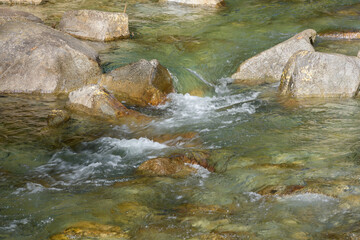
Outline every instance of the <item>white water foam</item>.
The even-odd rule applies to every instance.
[[[29,220],[26,218],[18,220],[14,220],[10,223],[6,225],[0,226],[0,230],[6,231],[9,232],[14,232],[20,224],[21,225],[25,225],[29,223]]]
[[[27,183],[25,187],[16,189],[12,194],[17,195],[25,193],[29,194],[33,194],[41,192],[45,190],[54,191],[59,191],[62,189],[56,188],[47,188],[40,184],[29,182],[31,183]]]
[[[134,167],[145,159],[150,155],[157,156],[161,151],[169,146],[151,140],[146,138],[132,139],[120,139],[104,137],[91,142],[83,143],[79,151],[74,151],[70,149],[65,149],[53,155],[46,165],[41,166],[36,169],[40,176],[52,178],[56,182],[55,186],[61,185],[66,186],[85,183],[99,185],[112,183],[105,179],[110,176],[118,176],[127,171],[131,171]],[[32,191],[40,191],[40,189],[35,189]]]
[[[253,93],[230,95],[224,96],[204,97],[192,96],[188,94],[181,94],[173,93],[168,95],[169,102],[159,107],[160,109],[167,110],[170,116],[165,119],[153,123],[154,127],[166,128],[179,127],[186,125],[209,123],[218,121],[222,123],[230,120],[225,116],[232,116],[240,113],[249,114],[253,114],[256,110],[256,106],[251,103],[253,101],[259,96],[259,92],[251,92]]]
[[[280,200],[285,201],[297,202],[306,203],[327,203],[337,201],[337,199],[321,194],[311,193],[305,193],[303,194],[290,195],[288,196],[276,197]]]

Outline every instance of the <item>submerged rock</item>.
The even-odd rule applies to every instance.
[[[162,0],[165,1],[175,3],[190,5],[200,5],[205,6],[218,7],[226,5],[224,0]]]
[[[75,37],[88,40],[99,41],[109,41],[122,38],[128,38],[130,34],[128,26],[128,17],[126,13],[105,12],[93,10],[76,10],[72,11],[69,11],[64,14],[61,20],[59,25],[59,29]]]
[[[98,55],[94,50],[84,43],[68,35],[39,23],[27,22],[8,22],[0,26],[0,92],[13,93],[67,93],[88,84],[97,82],[101,75],[101,71],[98,62]]]
[[[157,158],[151,159],[143,163],[138,167],[137,172],[137,173],[141,175],[152,176],[185,176],[190,174],[197,171],[196,170],[196,169],[191,167],[187,165],[181,160],[177,158],[173,158],[159,157],[161,158]]]
[[[52,110],[50,114],[48,116],[47,120],[48,126],[52,127],[56,127],[61,125],[66,122],[70,119],[70,116],[68,112],[63,110]]]
[[[146,136],[156,142],[163,143],[169,146],[176,146],[180,145],[187,148],[190,147],[195,147],[201,145],[202,143],[201,139],[199,138],[199,134],[195,132],[188,132],[184,133],[164,134],[156,136]]]
[[[292,55],[300,50],[315,51],[312,44],[315,40],[316,36],[316,30],[309,29],[297,34],[291,38],[269,49],[264,51],[249,59],[243,62],[232,76],[234,83],[237,83],[251,85],[276,82],[280,81],[281,75],[284,67]]]
[[[30,13],[21,11],[14,10],[10,8],[0,8],[0,25],[11,21],[30,21],[32,22],[43,23],[43,21],[41,19]]]
[[[299,51],[291,57],[284,69],[279,88],[280,95],[290,95],[294,97],[352,97],[356,96],[359,90],[360,82],[360,58],[338,54],[325,53],[305,51]]]
[[[196,238],[191,238],[190,240],[234,240],[241,240],[250,239],[254,240],[258,239],[255,234],[248,232],[232,232],[228,231],[224,232],[215,231],[207,234],[203,234]]]
[[[198,170],[190,165],[197,165],[206,168],[208,171],[213,172],[214,168],[208,165],[207,160],[209,156],[205,153],[199,151],[199,152],[192,151],[184,154],[174,154],[168,157],[163,157],[151,159],[143,163],[138,167],[137,172],[138,174],[148,176],[178,176],[183,177],[196,172]]]
[[[347,40],[359,40],[360,38],[360,31],[351,31],[345,32],[346,31],[342,32],[329,32],[319,33],[319,36],[326,39],[331,39],[338,40],[336,39]]]
[[[84,113],[89,115],[96,116],[103,118],[107,118],[116,120],[125,117],[146,118],[145,116],[133,110],[128,109],[108,92],[104,88],[97,85],[90,85],[82,88],[78,90],[74,91],[69,94],[69,100],[67,104],[68,108],[74,111]]]
[[[27,4],[38,5],[43,3],[47,1],[48,0],[0,0],[0,3],[15,4]]]
[[[128,104],[142,106],[153,105],[157,105],[165,102],[168,94],[175,91],[174,90],[171,76],[167,69],[162,66],[156,59],[149,61],[143,59],[137,62],[118,68],[103,76],[100,85],[105,87],[108,90],[112,92],[119,101],[124,101]]]
[[[89,222],[85,221],[86,222],[80,222],[68,228],[62,233],[51,236],[49,240],[67,240],[89,238],[94,239],[92,238],[111,239],[129,239],[128,234],[123,231],[120,227],[116,226],[100,224],[100,223]]]
[[[153,217],[154,213],[154,210],[137,202],[123,202],[119,204],[116,207],[111,210],[111,213],[114,217],[114,221],[129,226],[129,225],[133,225],[134,223],[139,224],[139,222],[146,220],[145,219],[149,220]]]

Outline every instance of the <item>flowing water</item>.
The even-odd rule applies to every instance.
[[[47,239],[78,222],[86,221],[121,227],[133,239],[360,239],[360,103],[358,99],[318,99],[298,102],[277,97],[277,84],[249,88],[231,84],[229,77],[243,60],[286,39],[308,27],[318,31],[333,30],[359,30],[360,4],[355,0],[227,0],[226,7],[215,9],[161,3],[146,0],[140,1],[129,0],[127,9],[134,38],[104,44],[89,43],[100,52],[104,72],[140,59],[157,59],[172,72],[177,92],[169,96],[170,101],[163,106],[136,109],[153,117],[154,121],[144,126],[108,123],[74,115],[70,122],[56,129],[46,128],[46,117],[51,109],[63,107],[66,99],[47,96],[0,95],[0,239]],[[141,177],[134,172],[141,163],[151,158],[191,151],[209,154],[209,163],[216,167],[214,173],[198,166],[198,172],[186,177]],[[123,11],[126,2],[109,0],[52,0],[41,6],[12,6],[17,9],[30,11],[43,18],[48,25],[56,25],[64,11],[72,9],[94,9],[110,11]],[[318,51],[356,55],[360,47],[360,41],[328,41],[319,38],[315,46]],[[168,135],[180,136],[181,133],[193,133],[194,139],[176,137],[176,141],[161,141],[155,136]],[[186,93],[194,93],[203,97],[192,96]]]

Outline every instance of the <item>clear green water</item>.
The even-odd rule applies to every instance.
[[[157,59],[173,73],[178,94],[171,95],[171,102],[164,106],[139,110],[154,117],[155,121],[145,126],[111,124],[76,116],[67,124],[57,129],[46,129],[46,117],[51,109],[62,107],[66,99],[44,96],[2,95],[0,101],[0,239],[46,239],[79,221],[89,221],[118,226],[127,231],[132,239],[197,239],[208,233],[227,234],[235,239],[343,239],[360,237],[360,143],[360,103],[358,99],[342,99],[306,101],[292,104],[276,96],[277,85],[271,85],[249,88],[227,84],[230,76],[242,61],[306,28],[313,28],[317,31],[359,29],[360,5],[355,1],[326,0],[300,1],[253,0],[241,1],[228,0],[225,8],[217,9],[199,8],[145,1],[129,1],[127,9],[130,19],[130,28],[135,34],[135,38],[105,44],[91,43],[100,53],[103,69],[107,71],[140,59]],[[216,173],[210,173],[203,169],[196,174],[183,178],[137,176],[134,172],[141,163],[150,158],[188,150],[207,151],[210,155],[209,161],[216,166]],[[101,1],[70,1],[58,0],[34,7],[12,6],[16,8],[33,12],[44,19],[47,24],[55,25],[65,10],[86,8],[112,11],[122,11],[126,2],[105,0]],[[360,47],[359,41],[326,41],[318,39],[316,50],[356,55]],[[192,140],[183,140],[176,144],[165,144],[150,140],[158,134],[197,132],[199,136]],[[289,195],[261,196],[268,188],[281,189],[287,186],[303,186],[302,190]],[[131,201],[137,211],[121,211],[120,205]],[[207,97],[195,97],[183,94],[193,91],[203,91]],[[193,210],[200,206],[209,210]]]

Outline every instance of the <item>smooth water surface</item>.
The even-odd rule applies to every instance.
[[[107,43],[88,43],[99,51],[104,72],[140,59],[157,59],[172,72],[177,92],[169,96],[170,101],[162,106],[136,109],[153,117],[153,122],[143,126],[109,123],[76,115],[66,124],[56,129],[46,128],[46,117],[51,109],[63,108],[66,99],[46,96],[0,95],[0,239],[47,239],[77,222],[88,221],[121,227],[133,239],[239,239],[355,239],[360,236],[360,143],[360,101],[356,99],[341,99],[297,101],[277,98],[277,84],[249,88],[231,84],[229,77],[243,60],[286,39],[309,27],[318,31],[337,30],[359,30],[360,6],[357,1],[323,0],[228,0],[226,7],[215,9],[154,2],[130,0],[127,9],[134,38]],[[185,152],[205,152],[216,171],[212,172],[198,166],[198,172],[186,177],[141,177],[135,173],[137,167],[147,159]],[[109,0],[96,1],[92,0],[52,0],[41,6],[13,6],[13,8],[30,11],[44,19],[45,23],[55,26],[64,11],[72,9],[94,9],[110,11],[123,11],[126,2]],[[315,47],[319,51],[356,55],[360,46],[359,41],[330,41],[319,38]],[[174,140],[160,141],[158,136],[177,135],[191,132],[195,137],[191,139],[178,137]]]

